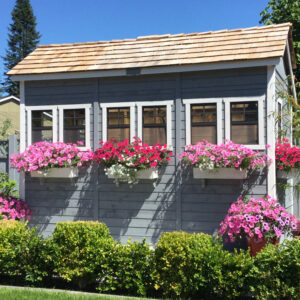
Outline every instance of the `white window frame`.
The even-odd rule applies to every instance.
[[[90,149],[90,141],[91,137],[90,130],[90,114],[91,104],[77,104],[75,105],[59,105],[57,106],[59,111],[59,140],[60,142],[64,142],[64,118],[63,120],[64,113],[63,115],[64,110],[69,109],[85,109],[85,146],[83,147],[77,146],[81,150],[86,150]]]
[[[258,102],[258,144],[250,145],[244,145],[247,147],[253,149],[260,150],[264,150],[266,147],[264,137],[265,124],[264,115],[264,110],[265,96],[260,96],[256,97],[237,97],[223,98],[225,105],[225,139],[231,140],[231,116],[230,105],[231,103],[240,102]]]
[[[167,147],[172,150],[172,105],[174,105],[174,101],[172,100],[167,100],[163,101],[154,101],[140,102],[136,102],[137,110],[137,115],[138,123],[137,121],[138,127],[138,138],[143,139],[142,133],[143,131],[143,117],[142,115],[143,107],[156,106],[166,106],[166,119],[167,117],[166,124],[166,135]]]
[[[100,106],[102,110],[102,141],[105,142],[107,141],[107,109],[110,108],[118,108],[129,107],[130,109],[130,140],[132,143],[136,134],[135,123],[135,109],[136,103],[134,102],[119,102],[117,103],[100,103]]]
[[[32,111],[41,111],[52,110],[53,117],[52,122],[52,140],[53,142],[57,142],[57,106],[54,106],[51,105],[47,106],[26,106],[25,111],[26,109],[27,115],[27,146],[31,145],[32,143]]]
[[[185,106],[185,117],[186,123],[185,121],[186,133],[186,145],[192,144],[191,143],[191,105],[196,104],[216,104],[217,126],[217,144],[221,144],[223,142],[222,125],[222,105],[223,107],[222,99],[208,98],[201,98],[197,99],[185,99],[184,98],[183,103]]]

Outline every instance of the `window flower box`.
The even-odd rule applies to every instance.
[[[247,170],[242,170],[231,168],[221,168],[209,170],[202,170],[198,168],[193,168],[193,178],[200,179],[246,179],[248,174]]]
[[[78,167],[66,167],[64,168],[54,168],[48,169],[45,171],[35,171],[31,172],[31,177],[38,178],[74,178],[78,177]]]
[[[113,139],[105,142],[101,142],[102,146],[101,148],[95,151],[95,161],[104,167],[104,171],[108,178],[114,179],[114,182],[118,185],[122,182],[130,184],[130,186],[137,183],[141,179],[153,180],[158,178],[158,169],[169,162],[174,154],[168,150],[166,145],[162,145],[158,143],[155,145],[151,146],[142,143],[141,139],[135,138],[134,143],[129,143],[128,139],[122,142],[116,143]]]
[[[293,169],[289,171],[279,170],[277,172],[277,178],[284,179],[298,178],[296,177],[299,176],[299,170]]]
[[[150,169],[139,170],[136,175],[136,178],[139,179],[153,180],[158,178],[158,169],[156,168],[148,168]],[[112,179],[116,179],[115,178],[112,174],[108,174],[108,178]]]

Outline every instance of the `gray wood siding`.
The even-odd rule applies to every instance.
[[[241,181],[231,180],[197,180],[192,178],[191,170],[182,169],[178,156],[175,156],[167,167],[160,170],[160,178],[156,181],[143,180],[131,188],[124,183],[117,187],[104,173],[102,168],[95,166],[87,171],[81,170],[79,178],[72,180],[36,179],[26,178],[26,200],[35,212],[30,224],[39,225],[44,234],[51,234],[56,222],[66,220],[98,220],[106,223],[114,237],[124,242],[130,237],[136,241],[145,238],[154,244],[163,232],[181,229],[190,232],[206,232],[212,234],[217,230],[229,207],[243,192],[249,195],[260,196],[266,194],[266,174],[252,174],[248,180]],[[26,82],[25,91],[25,105],[93,103],[91,114],[91,143],[96,149],[98,140],[102,138],[102,119],[99,103],[119,102],[175,100],[172,109],[172,142],[175,155],[179,154],[185,147],[185,109],[182,99],[251,96],[260,96],[266,94],[266,68],[261,68],[200,72],[151,76],[139,76],[80,80],[37,82]],[[224,122],[224,110],[222,117]]]

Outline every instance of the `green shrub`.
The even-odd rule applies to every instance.
[[[106,292],[124,294],[135,296],[145,296],[150,293],[151,285],[151,276],[153,265],[153,250],[151,250],[148,244],[144,241],[140,243],[136,242],[131,243],[130,239],[124,246],[120,243],[116,244],[109,256],[108,265],[108,272],[104,281],[100,282],[98,289],[101,292]]]
[[[232,299],[245,296],[248,291],[245,285],[247,276],[245,276],[251,267],[251,259],[248,253],[243,252],[239,254],[232,254],[224,250],[220,241],[214,241],[212,236],[204,234],[190,234],[182,232],[175,232],[171,233],[166,233],[162,235],[155,250],[155,269],[154,273],[155,283],[155,288],[161,291],[164,296],[200,299]]]
[[[111,237],[108,228],[104,223],[94,222],[76,221],[78,222],[67,222],[57,223],[53,235],[54,248],[56,249],[55,268],[56,274],[65,280],[74,283],[80,288],[84,288],[89,285],[95,283],[98,277],[103,277],[106,272],[107,264],[106,266],[107,257],[114,246],[115,242]]]
[[[1,220],[0,223],[0,275],[3,281],[7,281],[15,283],[24,283],[36,285],[40,285],[47,279],[51,278],[53,271],[53,248],[49,239],[44,239],[38,235],[36,228],[31,229],[24,224],[18,221],[8,220],[9,221]]]
[[[262,300],[267,299],[299,299],[300,293],[300,238],[286,241],[278,247],[278,248],[271,244],[267,245],[255,258],[253,267],[251,271],[251,289],[254,298]]]

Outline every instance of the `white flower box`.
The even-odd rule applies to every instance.
[[[150,180],[157,179],[158,177],[158,169],[156,168],[148,168],[150,169],[139,170],[137,173],[136,178],[139,179],[146,179]],[[110,174],[108,174],[108,178],[113,179],[114,179],[114,176]]]
[[[198,168],[193,168],[193,177],[199,179],[246,179],[248,174],[247,170],[240,170],[232,168],[219,168],[211,170],[201,170]]]
[[[278,170],[277,173],[277,178],[284,179],[286,179],[297,178],[300,174],[299,170],[295,169],[290,170],[292,171],[287,172],[282,170]]]
[[[73,178],[78,177],[78,167],[67,167],[63,168],[51,168],[49,169],[45,172],[41,172],[35,171],[31,173],[31,177],[42,178]]]

